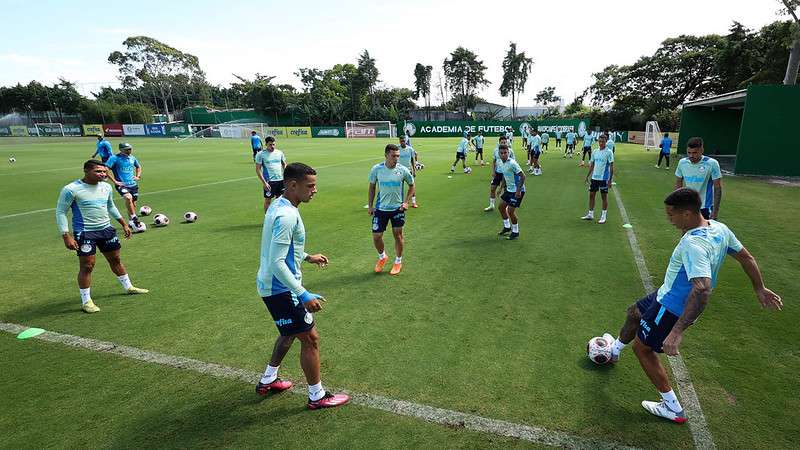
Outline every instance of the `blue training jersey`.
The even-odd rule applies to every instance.
[[[594,166],[591,178],[595,180],[609,181],[610,177],[610,168],[614,161],[614,154],[610,149],[606,148],[604,149],[595,149],[592,153],[590,159],[590,163],[594,163]]]
[[[572,132],[568,132],[566,135],[566,140],[567,144],[574,144],[576,139],[576,133]]]
[[[251,146],[253,150],[261,150],[262,148],[262,143],[261,138],[257,135],[253,136],[252,135],[250,139],[251,141]]]
[[[684,186],[698,192],[702,201],[701,208],[713,209],[713,181],[722,178],[721,170],[718,161],[704,155],[697,164],[693,164],[688,157],[683,158],[680,160],[676,169],[675,176],[683,179]]]
[[[501,159],[498,162],[500,170],[498,171],[503,174],[506,186],[506,191],[513,193],[515,193],[518,188],[523,192],[525,192],[525,186],[520,184],[522,169],[520,165],[513,159],[508,158],[504,163]]]
[[[63,234],[68,232],[67,210],[72,212],[73,231],[75,234],[86,231],[98,231],[110,227],[110,216],[117,220],[122,217],[112,200],[112,188],[110,184],[102,182],[93,185],[85,183],[81,180],[77,180],[63,187],[59,196],[56,208],[56,220],[59,231]]]
[[[413,148],[409,145],[404,146],[406,147],[398,146],[400,155],[398,162],[407,168],[412,170],[412,163],[415,152]]]
[[[96,147],[96,154],[104,161],[108,160],[113,154],[112,146],[107,140],[103,139],[103,140],[97,142]]]
[[[305,235],[305,228],[298,209],[288,200],[284,197],[280,197],[271,203],[265,216],[262,232],[260,262],[257,278],[257,289],[260,297],[267,297],[290,291],[294,305],[298,302],[298,296],[306,290],[302,287],[302,280],[301,263],[307,255],[304,251]]]
[[[122,153],[115,154],[106,163],[107,167],[112,170],[115,179],[122,182],[125,186],[134,187],[138,185],[138,182],[133,178],[136,174],[136,168],[141,167],[136,157],[132,155],[126,155]]]
[[[266,181],[279,181],[283,180],[283,167],[286,162],[285,156],[283,152],[275,148],[272,152],[265,150],[260,151],[256,154],[255,161],[256,164],[261,166],[263,176]]]
[[[737,254],[743,247],[734,234],[725,224],[710,219],[708,227],[700,227],[689,230],[683,236],[671,255],[664,279],[664,282],[658,290],[657,301],[671,313],[677,316],[682,314],[687,300],[692,288],[691,279],[698,278],[710,278],[712,282],[712,287],[716,287],[717,275],[727,254]]]
[[[661,153],[667,154],[670,153],[670,149],[672,144],[672,140],[668,137],[664,137],[661,141]]]
[[[377,201],[375,205],[375,209],[383,211],[393,211],[399,209],[403,201],[403,182],[411,186],[415,183],[409,168],[398,163],[394,168],[388,168],[383,161],[382,163],[374,165],[369,174],[369,183],[375,184],[377,192]]]

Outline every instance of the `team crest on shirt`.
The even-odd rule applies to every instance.
[[[704,173],[706,169],[705,166],[701,165],[700,167],[699,165],[698,171],[702,173],[703,171]]]

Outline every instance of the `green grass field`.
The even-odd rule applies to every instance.
[[[290,161],[301,161],[318,168],[318,195],[301,209],[307,232],[306,251],[325,253],[332,261],[327,269],[305,266],[304,285],[329,299],[317,320],[322,340],[322,371],[325,387],[381,396],[643,448],[692,448],[691,429],[648,415],[639,401],[658,397],[629,348],[615,367],[594,367],[584,356],[586,340],[607,330],[616,336],[627,306],[645,294],[613,195],[606,225],[577,220],[586,209],[585,169],[552,150],[543,157],[544,177],[530,177],[520,217],[521,239],[510,243],[495,236],[501,225],[497,212],[485,213],[490,167],[448,177],[456,139],[414,139],[425,168],[417,179],[419,208],[408,212],[403,273],[396,277],[372,274],[375,257],[366,209],[368,171],[383,158],[384,140],[297,139],[278,142]],[[8,139],[0,139],[0,252],[0,320],[261,372],[277,332],[255,289],[263,214],[262,197],[246,141],[129,139],[144,168],[140,202],[170,216],[172,225],[142,233],[123,243],[122,258],[135,284],[152,290],[148,296],[126,297],[102,258],[95,268],[92,295],[101,313],[81,314],[76,282],[77,258],[62,246],[52,210],[62,186],[82,176],[81,164],[94,152],[94,139]],[[539,448],[536,444],[426,422],[357,405],[326,411],[305,411],[305,397],[291,393],[262,400],[248,384],[35,340],[20,341],[2,332],[0,342],[3,365],[0,428],[7,431],[0,447],[167,448],[209,447],[500,448]],[[767,285],[784,297],[783,312],[761,311],[746,276],[732,258],[726,262],[708,308],[699,323],[688,332],[681,349],[718,448],[795,448],[800,364],[797,264],[800,260],[800,189],[750,178],[725,177],[721,218],[758,259]],[[661,202],[674,183],[673,172],[652,168],[656,156],[637,145],[618,144],[615,179],[655,283],[659,284],[679,234],[665,219]],[[282,364],[281,376],[302,382],[297,345]],[[195,224],[179,223],[185,210],[199,213]],[[5,162],[11,153],[18,159],[14,166]],[[387,253],[395,254],[388,234]]]

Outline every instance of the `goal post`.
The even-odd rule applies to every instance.
[[[346,121],[345,126],[345,136],[348,138],[390,138],[397,137],[397,130],[395,125],[388,121]]]
[[[651,149],[655,149],[659,148],[661,137],[661,132],[657,122],[655,121],[649,121],[646,123],[646,127],[644,139],[644,146],[647,151]]]
[[[34,123],[34,128],[38,137],[47,136],[65,136],[63,124],[59,123]]]
[[[219,124],[193,124],[190,126],[194,132],[188,136],[181,138],[180,141],[184,141],[190,139],[217,137],[227,139],[249,139],[253,130],[263,139],[266,135],[270,133],[270,127],[265,123],[224,122]]]

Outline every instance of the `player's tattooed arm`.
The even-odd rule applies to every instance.
[[[710,278],[702,277],[691,279],[692,285],[692,289],[683,312],[673,328],[675,330],[681,332],[693,324],[703,311],[707,304],[712,291],[712,284]]]
[[[722,192],[722,184],[720,179],[718,179],[713,181],[714,185],[714,205],[713,210],[711,215],[711,219],[717,219],[719,213],[719,209],[721,204]]]

